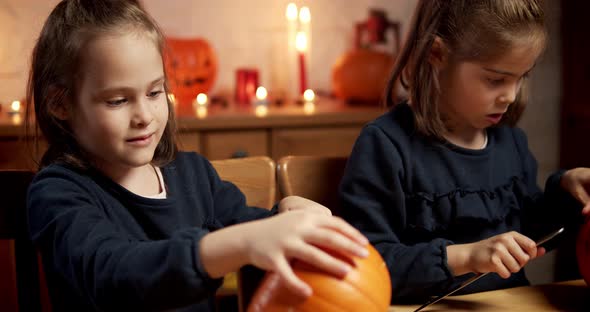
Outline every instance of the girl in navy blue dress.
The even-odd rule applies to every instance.
[[[386,93],[386,103],[393,106],[392,89],[399,78],[408,91],[408,99],[396,104],[390,111],[363,128],[350,157],[340,188],[343,217],[363,232],[384,258],[390,271],[394,302],[419,299],[447,292],[475,274],[493,272],[460,292],[465,293],[511,287],[529,284],[521,268],[529,261],[544,254],[546,249],[535,246],[535,240],[564,224],[582,220],[582,213],[589,214],[590,169],[581,168],[558,172],[549,178],[544,193],[537,186],[537,163],[528,148],[526,135],[515,125],[525,107],[527,78],[543,50],[547,39],[541,2],[535,0],[423,0],[418,3],[407,40],[394,69]]]
[[[366,240],[357,230],[338,218],[332,217],[327,208],[298,197],[286,197],[272,211],[247,206],[243,194],[232,184],[221,180],[209,162],[199,154],[177,152],[174,140],[175,129],[173,109],[168,99],[162,56],[163,37],[156,24],[134,0],[64,0],[59,3],[47,19],[34,50],[28,93],[29,103],[33,103],[36,123],[48,145],[39,172],[30,186],[28,197],[28,215],[31,235],[41,252],[54,311],[213,311],[211,301],[225,274],[247,264],[278,273],[295,293],[310,295],[312,290],[294,274],[289,264],[291,259],[301,259],[332,274],[342,276],[351,269],[347,261],[323,251],[327,246],[347,258],[367,255]]]

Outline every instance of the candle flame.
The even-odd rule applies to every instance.
[[[311,19],[310,9],[309,8],[304,6],[304,7],[301,8],[299,12],[299,19],[301,23],[306,24],[310,23]]]
[[[287,5],[286,12],[286,16],[287,20],[291,21],[295,21],[297,18],[297,7],[295,3],[290,3]]]
[[[21,108],[21,102],[17,100],[16,100],[11,103],[11,107],[12,111],[17,112],[19,112]]]
[[[206,105],[208,100],[208,99],[207,95],[203,93],[199,93],[196,98],[197,104],[200,106]]]
[[[304,91],[303,96],[305,101],[308,102],[313,102],[315,98],[315,94],[313,90],[309,89],[308,89]]]
[[[305,32],[301,31],[299,31],[296,36],[296,47],[297,51],[302,52],[306,51],[307,47],[307,38]]]
[[[267,98],[268,94],[267,90],[263,87],[261,86],[257,88],[256,93],[256,98],[259,100],[265,100]]]

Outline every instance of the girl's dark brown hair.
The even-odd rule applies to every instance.
[[[102,35],[122,34],[129,31],[144,34],[153,39],[162,57],[164,46],[164,37],[156,22],[144,11],[137,1],[127,0],[63,0],[53,10],[46,21],[33,51],[31,66],[27,88],[27,103],[34,105],[34,116],[30,105],[26,106],[26,129],[32,129],[36,140],[35,149],[39,146],[40,133],[47,142],[48,147],[41,160],[39,168],[58,162],[64,162],[81,169],[88,169],[92,164],[82,148],[78,145],[72,132],[66,121],[56,116],[55,111],[69,111],[72,105],[76,105],[74,97],[76,76],[80,75],[80,63],[82,48],[90,41]],[[177,149],[175,141],[176,125],[173,106],[167,98],[169,112],[167,124],[162,137],[154,153],[153,164],[162,165],[174,159]],[[28,126],[36,119],[35,127]]]
[[[386,107],[395,105],[393,95],[396,81],[401,81],[403,87],[407,89],[411,107],[414,112],[415,126],[418,133],[441,140],[447,129],[438,109],[438,96],[441,91],[438,82],[438,73],[435,67],[430,64],[429,57],[435,38],[440,38],[449,56],[449,62],[477,61],[482,62],[491,61],[499,57],[518,42],[526,39],[542,48],[544,47],[547,37],[541,0],[419,0],[410,27],[406,41],[398,57],[386,88],[384,98]],[[526,81],[524,81],[514,103],[510,105],[501,123],[515,126],[523,111],[526,101]]]

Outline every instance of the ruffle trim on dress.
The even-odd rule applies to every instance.
[[[430,194],[422,192],[407,195],[407,222],[410,228],[416,228],[432,232],[444,230],[453,225],[471,223],[486,225],[502,223],[510,214],[519,214],[522,206],[521,200],[528,196],[526,185],[519,177],[512,177],[509,182],[492,190],[457,189],[444,194]]]

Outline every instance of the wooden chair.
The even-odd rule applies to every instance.
[[[279,191],[282,197],[294,195],[304,197],[317,202],[331,209],[334,215],[339,215],[339,208],[338,189],[346,164],[347,158],[343,157],[301,156],[287,156],[282,158],[278,161],[277,172]]]
[[[222,179],[233,183],[244,193],[248,205],[262,208],[271,209],[275,202],[276,198],[276,167],[274,161],[268,157],[264,156],[252,157],[210,161]],[[244,284],[249,285],[257,285],[262,276],[260,271],[252,267],[246,267],[237,274],[231,273],[225,276],[223,284],[217,293],[217,301],[219,307],[221,298],[236,295],[238,300],[237,304],[240,311],[245,311],[248,303],[254,291],[254,287],[248,286],[243,287]]]
[[[256,157],[250,157],[210,161],[222,179],[233,183],[244,193],[248,205],[262,208],[271,209],[275,202],[276,198],[276,179],[275,164],[273,160],[265,156],[260,156]]]
[[[46,291],[41,291],[40,285],[39,264],[36,250],[29,237],[26,213],[26,195],[28,187],[34,175],[33,171],[15,170],[0,170],[0,217],[0,311],[47,311],[49,307],[48,297],[43,297],[42,294],[46,295]]]

